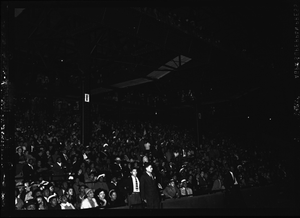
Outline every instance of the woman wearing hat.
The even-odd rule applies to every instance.
[[[58,203],[58,197],[56,193],[55,193],[50,196],[49,197],[48,210],[61,210],[61,208],[59,204]]]
[[[37,203],[36,199],[31,199],[25,202],[25,210],[37,210]]]
[[[84,209],[95,208],[99,206],[95,198],[94,197],[94,191],[92,189],[88,188],[87,188],[85,190],[86,197],[82,202],[80,208],[80,209]]]
[[[110,208],[122,206],[122,202],[121,202],[119,197],[118,196],[117,191],[115,189],[111,189],[109,192],[108,204]]]
[[[163,191],[164,197],[167,199],[171,199],[178,198],[180,195],[180,191],[176,185],[175,186],[175,181],[172,179],[171,179],[168,184]]]
[[[99,188],[101,189],[97,189],[96,192],[96,198],[95,198],[97,202],[100,207],[100,208],[104,209],[102,208],[107,208],[108,206],[108,202],[106,198],[107,197],[106,190]]]

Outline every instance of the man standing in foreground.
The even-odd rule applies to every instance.
[[[150,164],[149,162],[145,164],[145,171],[143,175],[141,177],[141,182],[140,186],[141,190],[140,189],[142,199],[146,204],[146,208],[160,208],[160,198],[159,185],[161,185],[157,183],[156,178],[152,173],[153,169],[151,163]]]

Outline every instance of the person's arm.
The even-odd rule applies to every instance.
[[[145,195],[145,177],[143,176],[141,176],[140,183],[140,187],[141,199],[145,202],[146,202]]]
[[[80,209],[84,209],[89,208],[87,204],[87,201],[84,200],[81,202]]]
[[[174,198],[168,193],[167,189],[168,190],[167,186],[163,191],[163,193],[166,197],[170,198]]]

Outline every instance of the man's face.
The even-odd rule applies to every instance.
[[[27,208],[27,210],[36,210],[36,206],[32,204],[30,204]]]
[[[114,192],[111,194],[111,198],[114,200],[118,199],[117,198],[117,196],[116,192]]]
[[[153,169],[153,168],[150,164],[146,169],[147,172],[152,173]]]
[[[56,199],[55,197],[51,199],[51,204],[55,206],[56,204],[57,206],[57,197]]]
[[[137,170],[135,169],[132,170],[132,175],[135,176],[137,176]]]
[[[67,198],[64,194],[61,199],[63,203],[66,203],[67,202]]]
[[[90,174],[90,179],[93,180],[94,180],[95,175],[93,174],[94,173]]]
[[[73,195],[73,189],[69,189],[68,192],[69,195]]]
[[[85,187],[83,186],[81,187],[80,188],[80,192],[83,193],[84,193],[85,189]]]
[[[42,192],[41,191],[37,191],[36,193],[36,197],[41,196],[42,196]]]
[[[45,189],[43,193],[44,196],[48,197],[50,193],[49,194],[49,189]]]
[[[36,198],[39,205],[40,204],[42,203],[42,197],[40,196]]]

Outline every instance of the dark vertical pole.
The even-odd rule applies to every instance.
[[[199,124],[198,111],[198,107],[196,102],[196,109],[195,107],[196,112],[195,110],[196,120],[196,140],[197,146],[200,146],[199,133],[200,129],[199,131]]]
[[[201,149],[202,137],[202,132],[203,126],[201,120],[202,122],[202,116],[200,106],[201,104],[200,99],[201,101],[199,93],[196,92],[195,101],[195,113],[196,125],[196,129],[197,133],[196,136],[196,140],[197,146]]]
[[[90,143],[91,135],[91,105],[90,107],[91,101],[90,78],[91,70],[90,66],[91,66],[89,46],[89,39],[88,37],[84,38],[84,35],[83,37],[80,41],[79,46],[79,53],[80,51],[79,57],[78,66],[81,73],[81,80],[82,78],[81,85],[80,101],[81,113],[81,144],[85,145],[86,146]],[[88,95],[88,98],[85,96]]]

